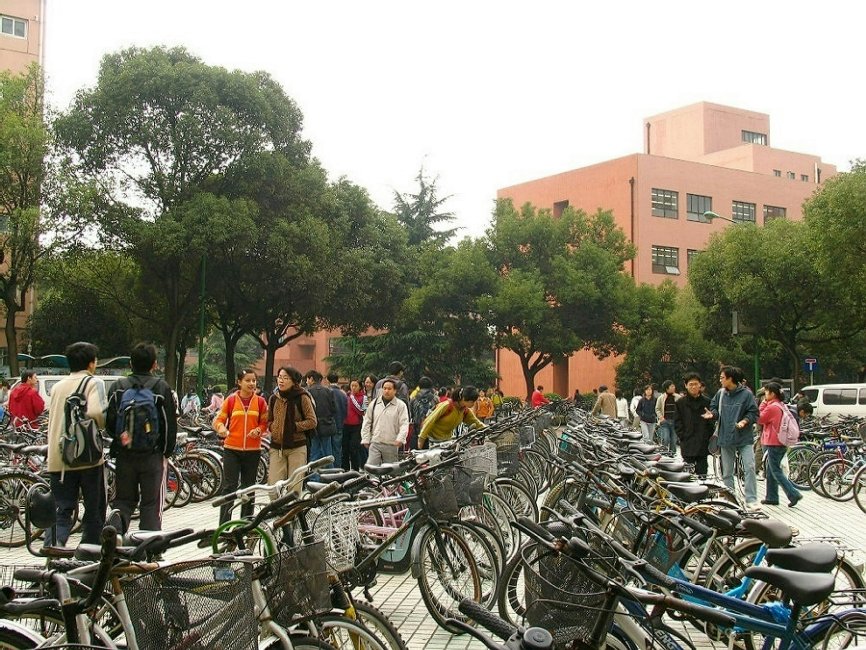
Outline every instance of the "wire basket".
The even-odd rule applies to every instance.
[[[450,473],[440,472],[435,474],[428,474],[418,482],[418,493],[422,500],[425,509],[432,518],[438,521],[450,520],[457,517],[459,513],[459,508],[456,496],[454,481]]]
[[[44,570],[45,565],[2,565],[0,568],[0,587],[13,587],[16,597],[41,597],[45,592],[43,584],[24,581],[14,578],[14,573],[19,569],[25,568],[29,569]]]
[[[463,467],[474,471],[481,472],[492,478],[496,478],[498,474],[497,447],[495,443],[488,442],[481,445],[472,446],[467,448],[463,451],[462,463]]]
[[[536,425],[527,425],[521,427],[518,431],[520,446],[525,448],[533,445],[537,437]]]
[[[313,522],[313,533],[316,540],[324,542],[326,553],[327,563],[332,572],[339,573],[353,568],[360,543],[359,523],[361,506],[356,503],[336,502],[318,511]]]
[[[646,561],[664,573],[666,573],[681,560],[687,548],[677,534],[659,529],[650,528],[647,532],[641,555]]]
[[[511,477],[517,474],[519,470],[519,459],[520,443],[516,440],[512,442],[497,442],[497,458],[498,472],[499,476]]]
[[[559,457],[569,461],[578,461],[581,459],[580,452],[580,445],[574,440],[564,435],[560,437],[560,438],[557,450]]]
[[[606,588],[589,579],[579,563],[564,556],[534,545],[529,545],[522,550],[525,565],[524,572],[524,584],[527,625],[542,627],[551,633],[558,647],[576,641],[590,647],[599,633],[603,634],[609,627],[614,615],[615,599],[608,594]]]
[[[639,514],[632,510],[626,509],[622,509],[614,514],[613,525],[608,529],[611,536],[617,541],[631,551],[635,551],[635,547],[641,530],[642,522]]]
[[[296,617],[308,617],[331,609],[331,605],[325,547],[323,541],[285,550],[269,557],[260,565],[264,570],[262,581],[272,619],[284,628],[294,624]]]
[[[486,485],[487,475],[464,467],[456,467],[454,470],[454,485],[456,500],[459,507],[478,505],[482,505],[484,489]]]
[[[123,591],[139,647],[193,650],[256,650],[258,641],[258,629],[252,594],[252,581],[253,567],[251,563],[210,561],[206,560],[173,564],[124,582]]]

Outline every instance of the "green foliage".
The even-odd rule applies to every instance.
[[[203,370],[205,386],[225,385],[225,369],[228,365],[225,343],[219,332],[214,332],[205,338],[204,345],[204,357]],[[253,336],[247,335],[240,338],[235,348],[232,367],[243,368],[255,366],[261,358],[262,350],[258,342]],[[197,373],[197,365],[187,368],[188,384],[194,386]]]
[[[409,247],[431,247],[441,249],[456,233],[456,228],[441,229],[436,226],[452,223],[455,218],[454,214],[443,210],[443,206],[451,196],[439,197],[436,179],[430,180],[421,168],[416,177],[418,188],[416,193],[404,193],[394,192],[394,213],[399,223],[406,229]]]
[[[548,392],[550,393],[544,393],[544,396],[548,399],[553,402],[557,402],[562,400],[562,398],[559,394],[552,392]]]
[[[490,294],[478,298],[479,311],[494,329],[497,346],[514,351],[520,359],[528,396],[532,390],[535,375],[553,362],[571,356],[575,350],[588,349],[600,357],[621,351],[626,343],[621,320],[632,308],[634,288],[632,280],[622,272],[625,262],[633,257],[634,249],[609,213],[601,211],[591,216],[579,210],[566,209],[560,218],[554,218],[549,210],[538,210],[527,203],[519,212],[509,200],[497,202],[493,225],[485,237],[487,267],[497,273],[496,285]]]

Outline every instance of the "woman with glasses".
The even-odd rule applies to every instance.
[[[279,368],[277,376],[277,389],[270,398],[268,406],[268,427],[271,437],[268,478],[269,485],[288,478],[296,469],[307,462],[307,440],[310,431],[317,427],[317,418],[310,394],[301,386],[302,376],[298,370],[289,366]]]

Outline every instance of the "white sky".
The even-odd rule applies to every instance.
[[[279,81],[305,114],[304,135],[333,179],[342,175],[367,188],[380,207],[391,209],[393,190],[412,191],[419,166],[438,176],[441,195],[454,195],[448,205],[467,234],[480,235],[489,223],[495,189],[642,150],[642,118],[702,100],[769,113],[772,145],[779,148],[814,154],[846,171],[852,158],[866,157],[866,88],[862,82],[862,48],[866,2],[775,0],[712,2],[661,0],[646,2],[572,0],[568,2],[452,0],[433,2],[394,1],[186,0],[47,0],[46,66],[54,105],[65,109],[77,89],[94,84],[102,55],[128,46],[183,45],[207,63],[250,71],[263,68]]]

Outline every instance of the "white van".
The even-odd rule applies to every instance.
[[[835,418],[841,415],[853,415],[866,418],[866,383],[851,383],[849,384],[829,384],[808,386],[802,389],[803,393],[813,406],[815,416],[823,416],[828,415]]]

